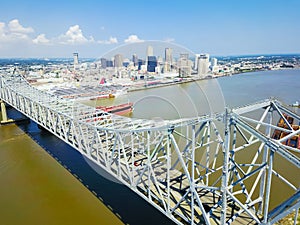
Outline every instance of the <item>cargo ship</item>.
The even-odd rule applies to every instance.
[[[295,135],[286,141],[285,142],[284,144],[291,147],[295,148],[300,149],[300,137],[299,135]],[[295,131],[300,129],[300,125],[294,124],[294,118],[291,117],[285,114],[283,114],[286,120],[293,129]],[[276,129],[273,134],[272,137],[273,139],[278,140],[288,135],[289,133]],[[282,128],[289,129],[289,127],[285,122],[283,118],[280,118],[279,122],[278,120],[277,126]]]
[[[99,106],[95,108],[102,110],[106,112],[115,114],[120,115],[126,114],[132,112],[133,110],[133,103],[132,102],[121,104],[120,105],[108,106]]]

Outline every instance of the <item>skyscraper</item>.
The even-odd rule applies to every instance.
[[[106,63],[106,67],[113,67],[113,60],[108,60],[107,58]]]
[[[157,67],[157,60],[155,56],[148,56],[147,59],[148,62],[147,69],[148,72],[155,72],[155,68]]]
[[[149,45],[147,48],[147,58],[149,56],[153,56],[153,47]]]
[[[182,77],[186,77],[191,75],[192,63],[190,59],[189,61],[189,54],[187,53],[182,53],[184,54],[180,54],[180,59],[179,57],[178,64],[179,76]]]
[[[119,68],[123,66],[123,56],[120,54],[116,54],[114,57],[114,67],[115,67]]]
[[[132,59],[133,64],[134,62],[134,66],[138,66],[138,58],[136,54],[133,54]]]
[[[212,58],[211,61],[211,71],[214,73],[218,71],[217,60],[216,58]]]
[[[172,48],[165,48],[165,61],[164,72],[169,72],[171,71],[172,59]]]
[[[217,66],[217,58],[212,58],[211,61],[211,65],[212,67]]]
[[[200,55],[201,54],[195,54],[195,60],[194,69],[197,70],[198,66],[198,62]]]
[[[101,68],[105,69],[107,66],[107,62],[106,58],[101,58],[100,60],[101,64]]]
[[[147,48],[146,57],[146,61],[147,70],[148,72],[149,61],[148,63],[148,58],[149,56],[153,56],[153,47],[149,45]]]
[[[78,57],[78,53],[73,53],[74,65],[74,67],[79,64]]]
[[[145,65],[145,61],[141,59],[138,59],[138,70],[141,70],[143,64],[144,65]]]
[[[199,58],[198,59],[198,63],[197,67],[199,68],[197,68],[198,76],[201,78],[203,78],[207,76],[209,69],[209,54],[200,54]]]

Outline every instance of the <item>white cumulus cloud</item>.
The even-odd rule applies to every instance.
[[[25,27],[21,25],[18,19],[14,19],[9,22],[7,26],[6,25],[4,22],[0,22],[0,41],[13,42],[13,41],[24,40],[29,39],[28,33],[29,34],[34,32],[34,29],[30,27]]]
[[[109,40],[99,40],[98,43],[101,44],[117,44],[118,42],[117,38],[115,37],[110,37]]]
[[[143,42],[144,40],[139,39],[137,35],[131,35],[126,39],[123,41],[126,43],[134,43]]]
[[[34,39],[31,41],[35,44],[49,44],[50,42],[50,40],[46,38],[45,34],[41,34],[39,35]]]
[[[60,36],[59,39],[61,40],[60,43],[65,44],[84,44],[89,42],[93,42],[94,41],[93,37],[90,37],[90,39],[88,39],[84,36],[82,31],[79,26],[80,25],[73,25],[75,26],[71,26],[65,34]]]
[[[26,34],[34,32],[34,29],[30,27],[24,27],[20,24],[18,19],[13,19],[15,20],[11,20],[8,24],[9,31],[12,33],[19,33]]]
[[[112,44],[117,44],[118,42],[117,38],[115,37],[110,37],[109,42]]]

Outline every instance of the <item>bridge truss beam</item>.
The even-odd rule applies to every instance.
[[[149,120],[127,118],[107,113],[97,109],[38,90],[30,85],[19,75],[4,74],[0,78],[0,98],[31,119],[70,145],[87,158],[109,173],[142,197],[176,223],[183,224],[272,224],[293,211],[298,212],[299,204],[299,180],[295,180],[289,171],[300,171],[299,149],[285,143],[298,135],[300,129],[290,123],[289,118],[293,118],[293,121],[299,123],[300,116],[292,112],[277,101],[272,99],[235,109],[226,111],[222,114],[160,122]],[[288,192],[278,200],[273,191],[279,183]],[[275,138],[276,131],[285,135]],[[276,123],[279,119],[283,124]]]

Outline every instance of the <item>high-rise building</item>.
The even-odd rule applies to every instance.
[[[116,54],[114,57],[114,67],[115,67],[119,68],[123,66],[123,56],[120,54]]]
[[[79,64],[78,57],[78,53],[73,53],[74,65],[74,66]]]
[[[214,67],[212,66],[217,66],[217,58],[212,58],[211,61],[211,66]]]
[[[160,65],[162,65],[164,61],[162,57],[163,56],[157,56],[157,63]]]
[[[194,69],[197,70],[198,66],[198,62],[200,55],[201,54],[195,54],[195,58]]]
[[[166,62],[170,62],[171,64],[172,60],[172,48],[165,48],[165,60]]]
[[[200,54],[199,58],[198,59],[198,64],[197,68],[198,76],[201,78],[203,78],[207,76],[209,69],[209,54]]]
[[[105,58],[101,58],[100,60],[101,64],[101,68],[105,69],[107,66],[107,59]]]
[[[153,56],[153,47],[149,45],[147,48],[146,56],[146,60],[147,72],[148,70],[148,65],[149,67],[148,58],[149,56]]]
[[[191,59],[190,61],[189,58],[189,54],[187,53],[182,53],[184,54],[180,54],[180,57],[177,64],[179,73],[180,78],[181,77],[186,77],[191,75],[192,63]]]
[[[172,48],[165,48],[165,59],[164,72],[169,72],[171,71],[172,59]]]
[[[108,60],[107,58],[106,63],[106,67],[113,67],[113,60]]]
[[[155,72],[155,68],[157,67],[157,60],[155,56],[148,56],[147,59],[148,64],[147,65],[147,71],[150,72]]]
[[[147,48],[147,58],[149,56],[153,56],[153,47],[149,45]]]
[[[217,72],[219,68],[218,69],[217,60],[216,58],[212,58],[211,61],[211,70],[213,73]]]
[[[138,58],[136,54],[133,54],[132,59],[133,64],[134,62],[134,66],[138,66]]]
[[[145,65],[145,61],[141,59],[138,59],[138,70],[141,70],[143,64],[144,65]]]

